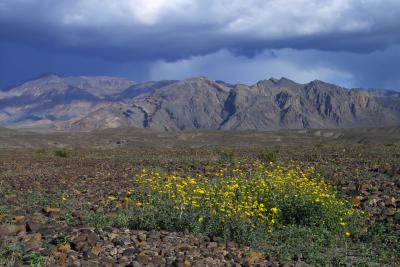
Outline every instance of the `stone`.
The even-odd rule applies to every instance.
[[[59,252],[57,252],[57,251],[53,253],[53,257],[55,261],[55,265],[58,266],[65,266],[67,261],[67,254]]]
[[[389,207],[385,209],[384,214],[387,216],[392,216],[396,214],[397,210],[395,207]]]
[[[13,218],[16,222],[20,222],[24,221],[26,217],[22,215],[16,215],[18,216],[14,216],[14,218]]]
[[[129,258],[125,256],[124,256],[122,257],[118,260],[118,262],[119,264],[125,266],[126,266],[129,261]]]
[[[360,196],[355,196],[357,197],[353,197],[351,200],[352,203],[354,207],[360,207],[362,197]]]
[[[87,250],[88,248],[88,244],[84,241],[80,241],[72,240],[70,244],[72,249],[76,251],[80,251]]]
[[[140,254],[136,256],[136,261],[143,265],[144,265],[148,264],[149,260],[147,255],[144,254]]]
[[[71,249],[70,244],[62,244],[58,245],[56,249],[58,252],[65,253],[69,252]]]
[[[295,263],[295,267],[309,267],[310,265],[302,261],[298,261]]]
[[[95,246],[98,241],[99,243],[99,238],[97,234],[96,236],[96,234],[92,232],[93,233],[89,233],[87,236],[87,241],[90,246]]]
[[[152,260],[149,262],[155,266],[165,266],[166,264],[166,263],[165,259],[161,256],[154,256]]]
[[[190,267],[192,266],[192,262],[190,260],[186,259],[184,260],[175,260],[172,264],[172,266],[177,267]]]
[[[134,267],[140,267],[144,266],[137,261],[133,261],[132,263],[131,261],[131,266]]]
[[[396,207],[396,199],[393,197],[385,196],[385,202],[386,206]]]
[[[210,249],[214,249],[218,247],[218,243],[216,242],[210,242],[207,244],[207,248]]]
[[[114,266],[114,262],[111,259],[107,258],[100,258],[100,260],[99,260],[101,264],[100,266],[105,267],[112,267]]]
[[[100,246],[96,246],[98,245],[94,246],[91,250],[91,254],[92,253],[97,256],[104,251],[104,248]]]
[[[74,238],[74,241],[86,241],[88,239],[88,235],[86,234],[81,234],[77,236]]]
[[[26,231],[26,229],[24,225],[5,224],[4,224],[1,224],[0,227],[0,237],[10,236],[19,234],[20,233],[25,233]]]
[[[40,230],[41,225],[31,221],[27,221],[29,222],[26,222],[26,231],[29,232],[38,232],[39,228]]]
[[[113,240],[113,244],[116,246],[124,246],[125,244],[125,243],[122,239],[116,238]]]
[[[142,241],[146,241],[147,239],[147,235],[144,233],[139,233],[138,236],[138,240],[142,242]]]
[[[83,258],[87,260],[88,260],[94,259],[98,256],[96,255],[90,251],[84,251],[82,254]]]
[[[129,249],[125,249],[122,254],[124,256],[131,256],[137,253],[137,250],[133,248],[127,248]]]
[[[111,247],[107,247],[106,250],[108,251],[109,255],[114,256],[115,256],[119,253],[118,252],[117,248],[113,247],[109,248]]]
[[[33,233],[35,234],[30,234],[23,237],[22,241],[24,242],[27,248],[31,250],[35,250],[41,247],[42,243],[42,235],[39,233]]]
[[[43,209],[44,213],[48,216],[53,214],[61,212],[61,208],[54,208],[48,207]]]
[[[252,251],[248,257],[246,258],[248,259],[246,259],[249,264],[252,265],[259,261],[263,259],[264,257],[261,253],[256,251]]]

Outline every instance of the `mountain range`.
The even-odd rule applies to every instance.
[[[90,131],[100,129],[123,127],[150,128],[159,131],[171,131],[191,129],[233,130],[240,129],[274,130],[279,129],[376,127],[400,125],[400,92],[385,90],[348,89],[332,84],[317,80],[304,84],[297,83],[286,78],[262,80],[253,85],[231,84],[200,77],[183,80],[168,80],[139,83],[123,78],[100,76],[63,77],[55,74],[50,74],[24,83],[11,89],[0,91],[0,126],[13,128],[46,129],[69,131]]]

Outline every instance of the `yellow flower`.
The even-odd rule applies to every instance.
[[[351,233],[350,235],[350,232],[346,231],[345,234],[346,237],[350,237]]]
[[[274,201],[273,197],[278,193],[284,200],[292,198],[304,198],[310,204],[319,202],[321,206],[336,208],[343,218],[345,214],[350,215],[353,211],[346,208],[346,201],[336,197],[330,184],[321,180],[320,176],[315,172],[315,168],[310,168],[304,172],[300,167],[295,165],[288,167],[279,166],[275,163],[267,164],[261,164],[257,163],[249,164],[237,162],[232,172],[226,168],[219,166],[207,166],[205,175],[198,174],[191,176],[183,176],[176,173],[164,176],[156,172],[150,172],[145,170],[137,176],[134,189],[128,191],[127,197],[134,193],[136,197],[140,197],[146,207],[150,206],[155,208],[165,200],[171,201],[175,209],[184,212],[201,209],[214,217],[218,218],[223,222],[237,217],[247,220],[261,222],[268,226],[265,231],[269,231],[272,226],[277,223],[277,214],[282,211],[277,207],[270,206]],[[341,218],[337,223],[344,227],[347,223]],[[197,217],[197,222],[203,222],[204,217]],[[141,202],[136,202],[137,207],[143,206]]]
[[[271,208],[271,211],[276,214],[277,213],[279,212],[279,209],[275,207]]]
[[[116,200],[116,197],[115,197],[111,195],[110,195],[106,198],[111,201]]]
[[[201,189],[196,189],[195,192],[200,194],[204,194],[205,192],[205,190]]]

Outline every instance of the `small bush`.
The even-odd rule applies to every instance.
[[[54,154],[55,156],[64,158],[68,157],[68,155],[67,151],[63,149],[59,149],[59,150],[54,151]]]
[[[274,152],[269,151],[265,151],[257,155],[257,158],[261,161],[265,163],[274,162],[276,160],[276,156]]]
[[[222,150],[220,151],[218,151],[219,158],[218,159],[218,163],[223,164],[233,164],[234,162],[234,153],[232,151]]]
[[[45,260],[45,259],[39,252],[31,251],[24,255],[23,255],[22,259],[27,265],[32,266],[41,266],[44,264]]]
[[[33,152],[37,155],[40,155],[41,156],[46,154],[46,150],[41,148],[42,149],[37,149]]]

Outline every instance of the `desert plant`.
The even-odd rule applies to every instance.
[[[233,151],[225,150],[218,150],[218,154],[219,158],[218,159],[218,163],[223,164],[230,164],[234,163],[234,155]]]
[[[276,159],[276,155],[275,153],[271,151],[266,150],[262,152],[257,155],[257,158],[261,161],[265,163],[274,162]]]
[[[46,154],[46,150],[42,148],[41,148],[34,150],[34,154],[39,155],[41,156]]]
[[[59,150],[54,151],[54,154],[55,156],[64,158],[68,157],[68,154],[66,150],[62,149],[57,149]]]

